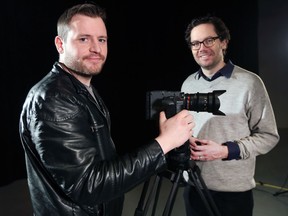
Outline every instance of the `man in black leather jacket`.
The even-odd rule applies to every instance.
[[[72,215],[76,216],[93,215],[99,215],[114,216],[121,215],[124,201],[124,194],[156,173],[166,168],[166,161],[165,154],[171,150],[181,145],[192,136],[195,124],[192,117],[186,109],[167,119],[161,111],[159,123],[160,135],[133,153],[121,156],[117,155],[110,131],[110,122],[109,113],[104,103],[93,86],[89,85],[92,77],[100,72],[107,56],[107,34],[105,24],[105,11],[96,5],[92,4],[83,4],[74,6],[63,13],[59,19],[57,25],[58,35],[55,39],[55,43],[59,56],[59,61],[55,63],[51,71],[29,91],[22,109],[19,126],[20,136],[25,152],[28,182],[32,203],[34,215],[39,216],[60,216]]]

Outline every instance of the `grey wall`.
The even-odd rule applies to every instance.
[[[282,0],[258,0],[259,8],[259,17],[258,34],[259,38],[258,42],[259,54],[258,52],[259,62],[259,74],[265,83],[273,105],[278,126],[278,128],[288,128],[288,78],[288,11],[288,1]]]

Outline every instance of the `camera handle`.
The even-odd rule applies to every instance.
[[[178,169],[176,173],[170,170],[166,170],[156,175],[155,180],[148,197],[144,206],[144,204],[149,186],[150,179],[144,183],[142,193],[137,207],[134,216],[143,216],[147,215],[148,210],[151,204],[152,199],[154,195],[154,202],[152,212],[152,216],[154,216],[156,209],[159,195],[162,181],[164,177],[168,178],[173,184],[163,212],[163,216],[170,216],[172,211],[175,200],[179,187],[184,186],[187,182],[195,187],[205,206],[209,216],[221,216],[214,201],[200,173],[200,169],[193,160],[189,160],[189,168],[186,170],[190,179],[186,181],[183,176],[184,169]]]

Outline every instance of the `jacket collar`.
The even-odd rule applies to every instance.
[[[59,61],[55,62],[51,71],[53,73],[58,74],[64,76],[68,76],[71,81],[76,89],[78,93],[83,93],[84,91],[87,95],[89,93],[85,86],[77,79],[72,75],[62,68],[62,67]]]

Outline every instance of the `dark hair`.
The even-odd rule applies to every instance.
[[[190,49],[191,45],[191,32],[193,28],[201,24],[212,24],[214,27],[216,33],[221,41],[226,40],[227,40],[227,44],[228,44],[231,38],[229,30],[223,21],[219,18],[215,16],[208,15],[206,16],[200,17],[193,19],[187,27],[185,33],[185,39]],[[226,50],[223,50],[223,54],[225,55],[226,54]]]
[[[71,21],[71,20],[74,16],[79,14],[91,17],[100,17],[105,23],[106,21],[106,13],[105,9],[93,3],[86,3],[82,4],[79,4],[75,5],[70,8],[66,9],[63,13],[59,18],[57,24],[57,34],[63,38],[65,40],[67,36],[67,33],[69,29],[69,25]]]

